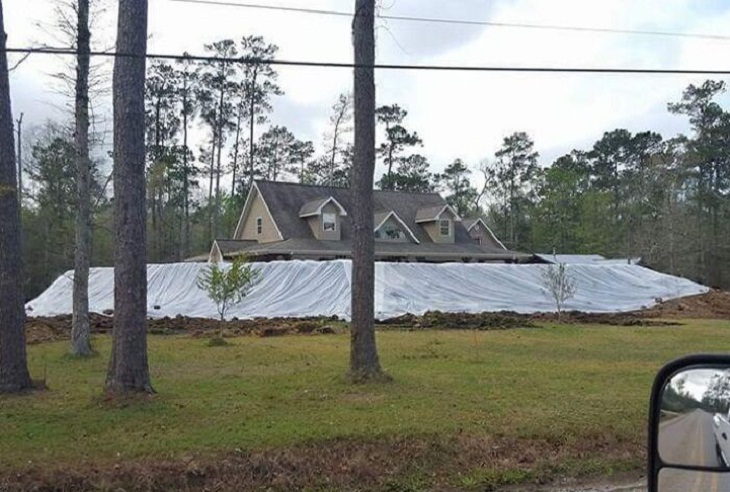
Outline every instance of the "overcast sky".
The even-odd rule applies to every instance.
[[[526,131],[534,140],[543,166],[574,148],[587,148],[606,131],[621,127],[634,131],[654,130],[668,138],[686,130],[686,119],[666,113],[666,102],[677,101],[688,83],[701,83],[707,77],[662,75],[533,74],[383,71],[377,74],[377,104],[397,103],[409,111],[405,126],[420,133],[434,170],[439,170],[459,156],[473,167],[483,158],[492,158],[504,137],[516,131]],[[387,63],[504,66],[727,69],[730,41],[703,39],[421,23],[377,20],[377,62]],[[491,0],[383,0],[382,14],[554,25],[730,35],[730,3],[726,0]],[[149,53],[202,53],[202,45],[219,39],[257,34],[280,47],[279,58],[289,60],[352,62],[350,23],[348,18],[182,3],[171,0],[150,0]],[[280,68],[280,84],[287,95],[275,99],[272,123],[289,127],[298,138],[321,143],[330,109],[339,93],[350,90],[352,77],[350,69]],[[64,100],[55,94],[48,74],[58,70],[58,59],[37,54],[11,74],[13,112],[24,112],[29,125],[60,116],[56,109]],[[17,47],[39,42],[57,44],[37,24],[51,21],[54,3],[48,0],[3,0],[9,46]],[[261,4],[351,11],[353,0],[255,0]],[[113,18],[92,34],[103,32],[101,43],[111,45],[114,39]]]

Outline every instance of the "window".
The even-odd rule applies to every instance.
[[[336,227],[337,215],[334,213],[322,213],[322,227],[324,232],[331,231],[336,231]]]
[[[375,233],[375,239],[394,240],[402,240],[406,239],[406,235],[404,231],[398,227],[390,224],[386,224],[379,228]]]
[[[440,235],[443,236],[450,236],[451,234],[451,221],[448,219],[443,219],[439,221]]]
[[[262,218],[260,217],[259,216],[256,220],[256,227],[257,233],[258,235],[262,234]]]
[[[482,237],[475,237],[473,238],[476,243],[481,245],[482,243]]]

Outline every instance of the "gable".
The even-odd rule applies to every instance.
[[[403,220],[394,212],[391,211],[386,213],[377,213],[374,217],[374,225],[375,239],[383,241],[412,242],[419,244],[420,242],[415,236],[411,230]]]
[[[469,235],[473,238],[478,238],[482,240],[480,244],[506,250],[506,248],[481,218],[474,220],[468,228]]]
[[[233,239],[239,240],[248,240],[257,241],[263,243],[284,240],[283,236],[270,212],[269,208],[255,183],[246,199]],[[261,233],[258,232],[259,228],[259,219],[261,223]]]

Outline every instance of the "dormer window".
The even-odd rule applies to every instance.
[[[375,239],[396,240],[405,240],[407,237],[405,232],[400,228],[396,226],[387,224],[378,229],[375,233]]]
[[[451,234],[451,220],[447,219],[442,219],[440,220],[439,221],[439,225],[440,235],[443,236],[450,236]]]
[[[262,218],[260,217],[259,216],[256,220],[256,230],[258,235],[262,234],[263,225],[262,222]]]
[[[322,225],[323,231],[327,232],[328,231],[332,231],[332,232],[336,231],[337,221],[337,214],[333,213],[328,213],[324,212],[326,213],[322,213]]]

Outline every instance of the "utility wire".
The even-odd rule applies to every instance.
[[[448,71],[477,72],[517,72],[540,73],[587,73],[610,74],[658,74],[691,75],[730,75],[730,69],[705,70],[701,69],[660,69],[638,68],[592,68],[570,67],[519,67],[497,66],[422,65],[406,64],[378,64],[370,65],[339,62],[329,62],[299,61],[245,57],[230,58],[209,56],[182,54],[147,54],[142,57],[149,59],[161,59],[187,61],[201,61],[234,64],[259,65],[263,64],[270,65],[324,68],[370,68],[386,70]],[[6,53],[16,53],[58,55],[77,55],[77,51],[71,48],[6,48]],[[138,58],[142,55],[116,52],[92,51],[89,56]]]
[[[730,41],[730,36],[700,33],[689,33],[666,31],[640,30],[572,26],[566,25],[550,25],[523,23],[496,22],[475,20],[438,18],[395,15],[376,15],[377,18],[388,20],[459,25],[484,26],[507,28],[550,30],[580,32],[594,32],[601,33],[690,38],[713,40]],[[344,11],[278,6],[236,2],[221,0],[167,0],[172,2],[205,5],[231,7],[310,14],[335,16],[353,18],[353,13]]]

